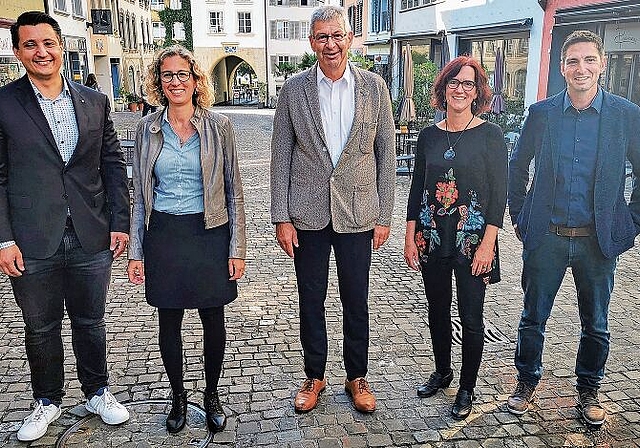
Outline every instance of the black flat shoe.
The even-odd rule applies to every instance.
[[[186,424],[187,406],[187,392],[185,391],[179,394],[173,394],[172,401],[172,406],[170,411],[166,420],[166,427],[169,433],[176,433],[182,430]]]
[[[465,390],[460,389],[457,394],[454,404],[452,408],[451,413],[454,419],[462,420],[469,416],[471,412],[472,408],[472,403],[474,398],[473,393]]]
[[[417,388],[417,395],[422,398],[430,397],[436,394],[439,389],[443,389],[449,386],[453,379],[453,371],[450,371],[448,374],[444,375],[436,371],[430,375],[428,382],[422,385]]]
[[[204,402],[204,406],[206,413],[206,419],[209,430],[214,433],[224,430],[226,423],[226,416],[220,403],[217,391],[212,392],[205,392]]]

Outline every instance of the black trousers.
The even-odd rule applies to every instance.
[[[330,225],[319,231],[297,230],[299,247],[294,249],[294,262],[299,293],[300,327],[301,341],[304,353],[305,373],[308,378],[324,379],[328,347],[324,302],[326,298],[328,283],[330,251],[333,246],[336,263],[340,295],[343,311],[343,356],[348,381],[367,375],[369,335],[368,306],[368,291],[373,231],[354,233],[336,233]]]
[[[483,352],[484,338],[483,307],[485,297],[486,287],[482,276],[472,276],[469,263],[462,264],[457,262],[454,258],[440,258],[430,257],[427,263],[422,265],[422,273],[428,305],[428,320],[437,371],[445,375],[451,371],[451,357],[452,335],[451,315],[452,295],[452,274],[455,274],[458,309],[462,327],[462,367],[460,375],[460,388],[471,392],[475,386]]]
[[[174,395],[184,392],[183,377],[183,353],[181,332],[184,309],[158,308],[159,324],[159,346],[164,366]],[[203,327],[203,343],[206,393],[216,391],[221,373],[226,341],[226,335],[224,323],[224,306],[198,309]]]

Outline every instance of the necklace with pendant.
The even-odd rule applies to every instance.
[[[445,160],[453,160],[456,155],[455,149],[454,149],[462,137],[462,136],[469,126],[475,117],[473,115],[471,119],[467,124],[461,132],[453,145],[451,143],[448,128],[448,120],[445,119],[445,128],[447,139],[448,145],[448,149],[444,152],[443,156]]]

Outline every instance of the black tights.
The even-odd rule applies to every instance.
[[[159,322],[159,344],[161,355],[173,393],[178,394],[184,392],[183,377],[183,356],[181,331],[184,309],[176,309],[158,308]],[[206,392],[216,391],[221,372],[225,349],[226,337],[224,322],[224,306],[198,309],[199,314],[203,327],[204,353],[204,362],[206,386]]]
[[[485,296],[486,285],[480,276],[473,276],[469,264],[462,265],[449,258],[440,258],[430,257],[426,265],[422,265],[422,273],[428,305],[428,318],[436,367],[436,371],[444,375],[451,372],[451,357],[452,335],[451,313],[452,297],[452,274],[455,274],[457,293],[458,311],[462,326],[462,365],[460,377],[460,388],[472,393],[476,383],[483,351],[484,337],[483,308]]]

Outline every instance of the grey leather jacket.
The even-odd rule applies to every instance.
[[[233,130],[230,120],[225,116],[197,106],[191,121],[200,136],[200,154],[204,192],[204,225],[207,229],[219,226],[229,222],[231,238],[228,257],[244,259],[246,255],[245,217],[243,193]],[[137,127],[133,159],[133,171],[134,203],[131,222],[128,259],[143,260],[142,244],[153,207],[153,189],[155,184],[154,167],[163,145],[163,136],[161,129],[163,109],[142,118]]]

